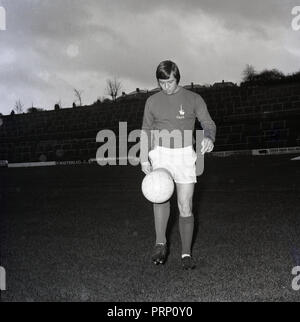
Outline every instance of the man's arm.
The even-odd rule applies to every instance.
[[[140,145],[140,160],[141,164],[148,162],[148,153],[150,149],[151,145],[151,131],[153,123],[153,116],[150,109],[150,103],[149,98],[148,98],[145,104],[142,127]]]
[[[216,132],[216,127],[215,123],[212,119],[207,109],[207,106],[205,102],[201,96],[197,94],[196,99],[195,106],[195,110],[196,116],[200,123],[204,131],[204,138],[209,138],[213,142],[215,142]]]

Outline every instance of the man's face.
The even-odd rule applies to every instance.
[[[169,79],[159,79],[158,81],[159,85],[163,91],[165,93],[169,95],[174,94],[172,93],[176,92],[178,86],[177,81],[172,72],[170,75]]]

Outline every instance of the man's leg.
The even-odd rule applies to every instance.
[[[165,203],[157,204],[153,203],[154,217],[155,224],[156,238],[156,244],[165,244],[166,242],[166,231],[169,217],[170,213],[170,200]]]
[[[179,219],[179,229],[181,238],[182,246],[182,257],[191,256],[191,247],[193,235],[194,227],[194,217],[192,211],[192,202],[194,190],[194,183],[182,184],[176,183],[177,190],[177,194],[178,206],[180,214]]]
[[[166,231],[169,217],[170,213],[170,203],[168,200],[168,202],[160,204],[155,204],[153,205],[154,213],[155,224],[156,238],[156,242],[152,255],[152,260],[154,264],[164,264],[165,261],[167,257],[167,248]]]

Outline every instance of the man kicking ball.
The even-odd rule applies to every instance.
[[[196,165],[197,155],[193,148],[192,141],[184,139],[184,134],[194,130],[195,118],[199,120],[204,131],[204,138],[202,142],[202,154],[213,151],[216,132],[216,126],[209,114],[206,104],[200,95],[179,86],[180,74],[178,67],[174,62],[168,60],[160,63],[156,71],[156,78],[161,91],[149,97],[146,102],[143,119],[141,142],[141,162],[142,170],[146,175],[156,168],[165,168],[170,172],[175,182],[179,212],[179,227],[182,245],[181,254],[182,268],[187,269],[192,269],[196,267],[191,254],[191,248],[194,226],[194,217],[192,211],[192,201],[196,180]],[[166,236],[166,232],[170,211],[170,201],[153,204],[156,241],[151,260],[156,264],[164,264],[168,251]],[[165,140],[159,133],[170,133],[175,130],[181,132],[183,140]]]

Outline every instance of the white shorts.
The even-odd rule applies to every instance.
[[[196,173],[196,165],[197,155],[192,146],[181,148],[169,148],[158,146],[151,150],[148,155],[152,165],[153,169],[154,170],[161,167],[167,169],[172,175],[175,182],[184,184],[197,182]]]

